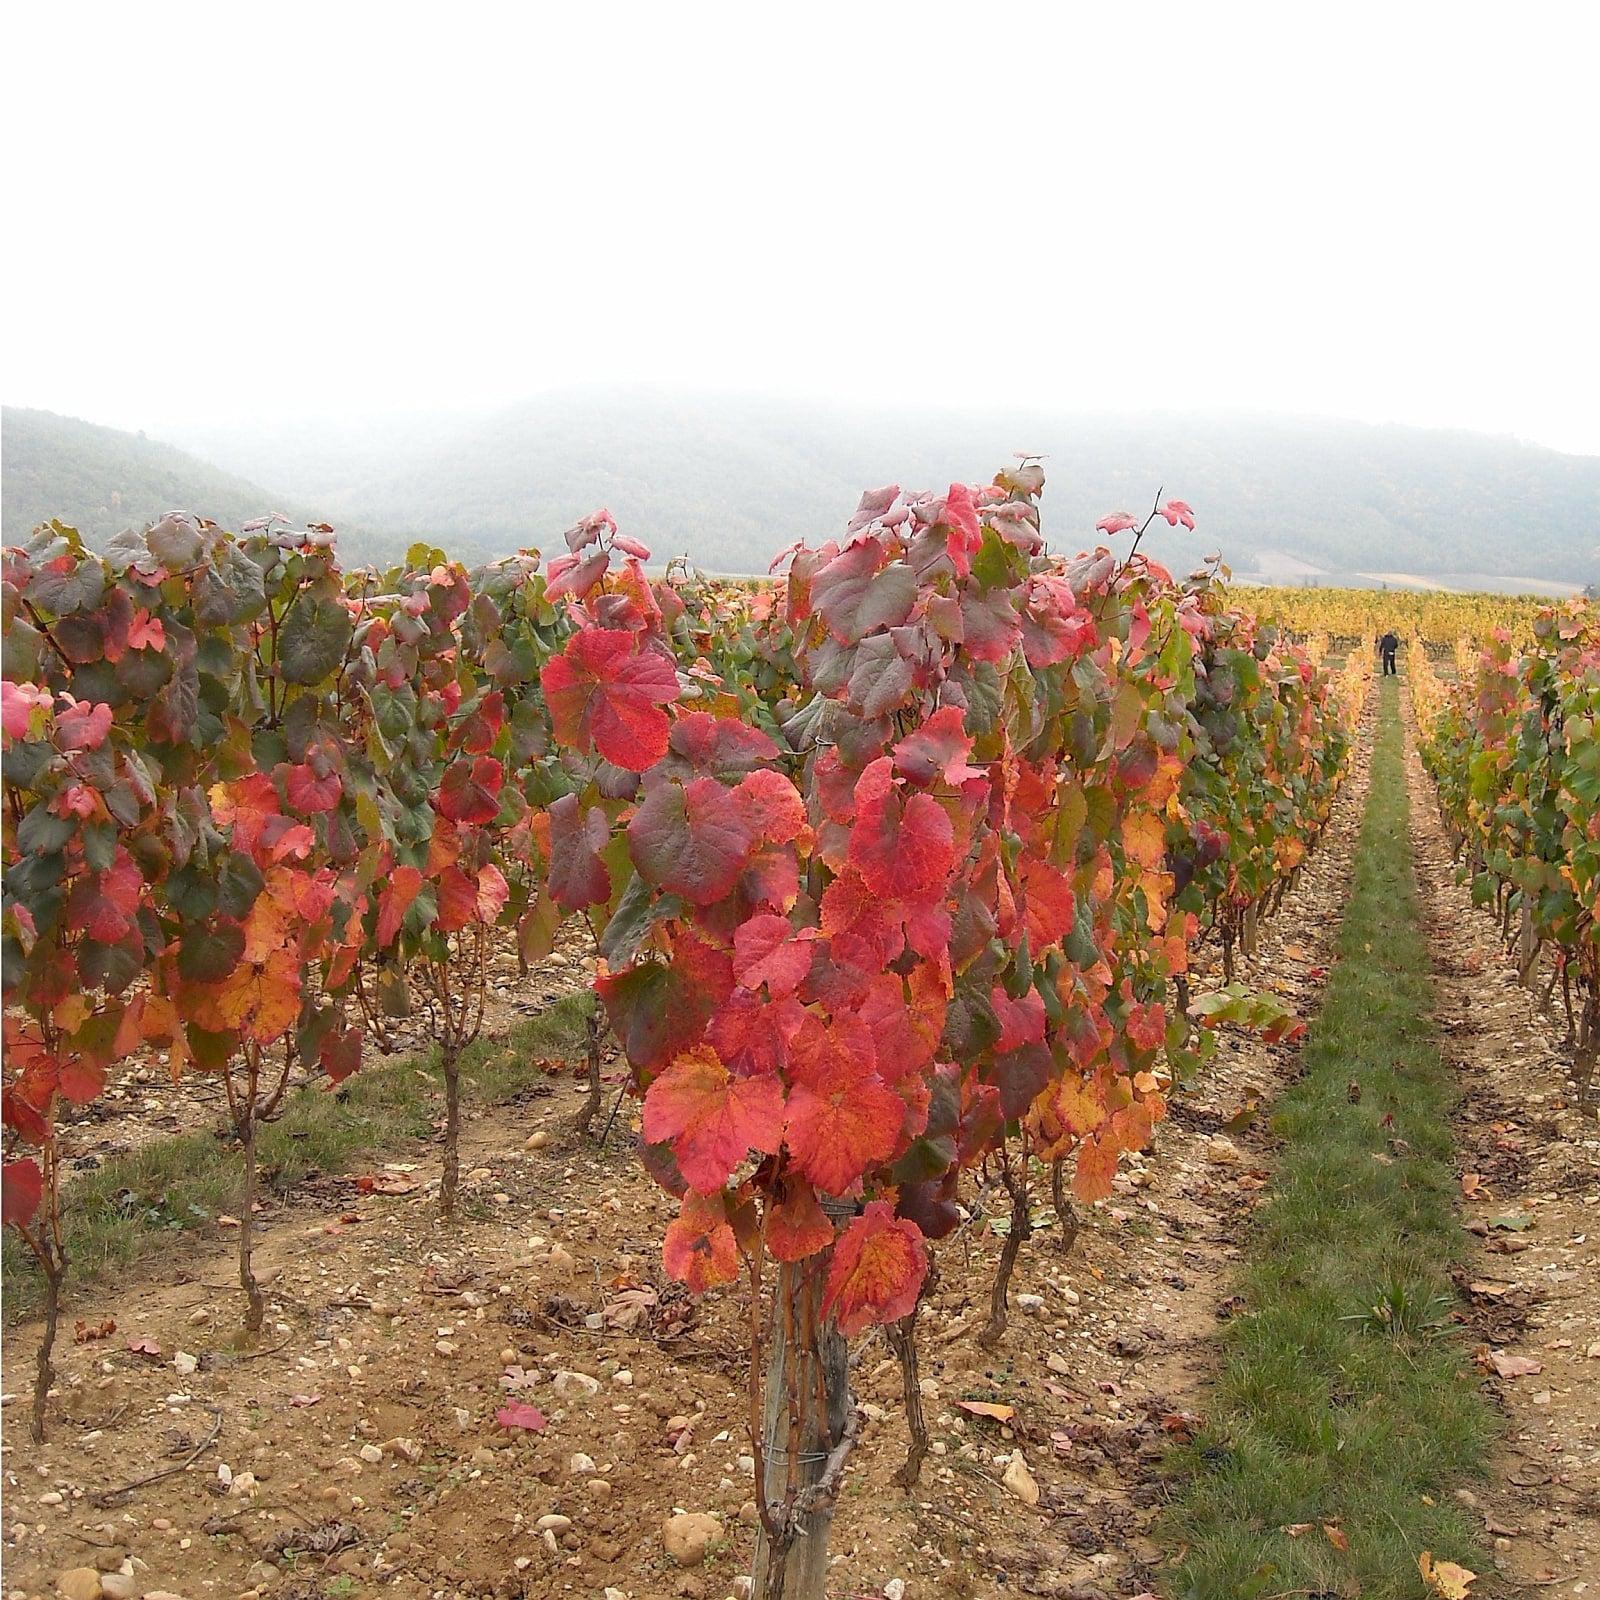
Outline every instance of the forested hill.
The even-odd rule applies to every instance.
[[[335,523],[348,559],[384,560],[423,537],[470,563],[529,543],[551,549],[563,527],[601,505],[663,557],[685,553],[710,570],[757,573],[794,537],[818,540],[839,531],[864,487],[894,481],[916,488],[987,478],[1019,448],[1046,455],[1045,529],[1056,548],[1082,548],[1107,510],[1143,510],[1159,487],[1192,501],[1201,520],[1197,536],[1158,536],[1155,553],[1181,566],[1217,548],[1240,574],[1337,577],[1355,573],[1534,578],[1582,584],[1600,577],[1600,458],[1569,456],[1505,438],[1311,419],[1161,415],[1078,417],[1016,411],[852,407],[744,397],[583,390],[558,393],[492,412],[187,429],[174,445],[38,411],[4,411],[4,537],[12,542],[53,514],[98,539],[179,506],[233,525],[271,511]]]
[[[131,525],[141,525],[173,509],[185,509],[235,528],[243,521],[284,509],[277,498],[246,480],[154,439],[43,411],[6,407],[0,419],[4,541],[22,542],[36,524],[54,517],[78,528],[91,543],[100,543]]]
[[[426,535],[451,548],[545,546],[580,514],[603,504],[661,555],[687,553],[703,566],[730,571],[763,571],[772,554],[796,537],[822,538],[839,530],[865,485],[941,487],[955,477],[984,481],[1018,449],[1046,454],[1046,530],[1057,547],[1081,548],[1108,509],[1142,510],[1160,486],[1193,502],[1201,520],[1198,538],[1158,540],[1157,551],[1178,562],[1219,546],[1236,569],[1502,574],[1586,583],[1600,574],[1600,458],[1565,455],[1508,438],[1316,419],[1146,414],[1124,417],[1050,415],[1016,410],[847,406],[740,396],[582,390],[561,392],[482,414],[196,432],[183,441],[206,457],[294,494],[336,523],[349,518],[388,533]]]

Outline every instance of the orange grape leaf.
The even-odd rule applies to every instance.
[[[421,890],[423,879],[421,872],[415,867],[404,865],[393,868],[379,897],[378,906],[377,941],[380,948],[387,947],[396,937],[406,912]]]
[[[1349,1548],[1348,1536],[1336,1524],[1328,1523],[1322,1523],[1322,1530],[1328,1540],[1334,1547],[1342,1552],[1347,1552]]]
[[[1015,1408],[1010,1405],[986,1402],[961,1400],[956,1402],[956,1408],[976,1416],[1008,1424],[1015,1416]]]
[[[851,1337],[869,1324],[893,1322],[908,1314],[916,1303],[928,1266],[927,1250],[919,1229],[907,1219],[896,1219],[886,1201],[873,1201],[854,1219],[834,1248],[824,1299],[824,1313],[833,1313],[843,1334]]]
[[[684,1179],[703,1195],[718,1191],[752,1148],[771,1155],[778,1150],[784,1125],[783,1087],[775,1076],[734,1077],[711,1046],[702,1044],[676,1057],[666,1071],[651,1083],[644,1102],[644,1134],[651,1144],[671,1141]]]
[[[864,1027],[826,1026],[812,1018],[799,1031],[789,1050],[798,1081],[790,1093],[785,1137],[796,1168],[822,1193],[843,1194],[875,1163],[894,1153],[905,1116],[905,1103],[864,1064],[873,1061],[871,1038]]]
[[[695,1293],[732,1281],[737,1275],[739,1264],[737,1244],[720,1198],[714,1201],[691,1190],[683,1198],[679,1217],[668,1226],[663,1244],[663,1265],[668,1274]]]
[[[1113,1182],[1119,1154],[1116,1143],[1097,1137],[1085,1141],[1079,1147],[1072,1185],[1074,1194],[1087,1203],[1109,1197],[1113,1191]]]
[[[1154,872],[1161,868],[1166,855],[1165,826],[1159,815],[1143,810],[1131,814],[1124,819],[1122,830],[1124,850],[1128,858],[1146,870]]]
[[[833,1241],[835,1229],[822,1210],[811,1187],[803,1182],[790,1183],[784,1198],[768,1207],[765,1220],[765,1242],[769,1253],[778,1261],[794,1261],[813,1255]]]

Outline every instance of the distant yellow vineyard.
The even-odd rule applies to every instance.
[[[1458,639],[1486,640],[1496,629],[1506,629],[1516,645],[1525,646],[1533,641],[1533,618],[1551,601],[1482,594],[1326,588],[1263,588],[1236,586],[1242,602],[1263,616],[1270,616],[1298,637],[1322,635],[1336,645],[1369,640],[1391,629],[1403,639],[1418,637],[1440,650],[1453,649]]]

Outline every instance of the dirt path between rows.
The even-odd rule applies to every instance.
[[[386,1592],[408,1600],[730,1597],[749,1566],[754,1512],[745,1419],[742,1301],[719,1294],[694,1303],[660,1274],[658,1245],[672,1206],[639,1170],[627,1112],[603,1151],[571,1130],[581,1088],[558,1078],[547,1095],[469,1122],[462,1147],[469,1220],[449,1231],[435,1221],[436,1158],[393,1166],[383,1181],[407,1194],[361,1193],[358,1178],[330,1179],[274,1217],[257,1252],[272,1302],[262,1347],[237,1350],[231,1238],[120,1283],[72,1293],[49,1446],[28,1447],[20,1415],[37,1327],[22,1325],[6,1339],[5,1582],[10,1595],[50,1595],[64,1570],[100,1566],[106,1595],[261,1596],[292,1600]],[[1014,1593],[1105,1600],[1162,1587],[1152,1527],[1167,1488],[1157,1464],[1200,1407],[1247,1215],[1267,1180],[1266,1104],[1296,1069],[1296,1050],[1229,1034],[1205,1079],[1180,1096],[1149,1157],[1128,1162],[1113,1199],[1090,1212],[1069,1256],[1046,1225],[1023,1252],[1013,1286],[1011,1331],[993,1355],[976,1344],[1001,1240],[978,1224],[940,1249],[941,1282],[920,1325],[925,1404],[935,1450],[910,1494],[893,1486],[907,1446],[898,1368],[881,1336],[859,1342],[852,1384],[869,1420],[834,1527],[838,1595],[928,1599]],[[1327,975],[1367,789],[1366,738],[1324,839],[1239,975],[1311,1015]],[[675,1508],[717,1515],[724,1545],[689,1570],[667,1559],[660,1525]],[[548,1420],[543,1432],[507,1433],[494,1416],[508,1400],[532,1402]],[[1041,1492],[1031,1507],[999,1481],[1019,1447]],[[167,1466],[182,1469],[107,1505],[97,1495]],[[72,1344],[72,1320],[117,1326],[106,1339]],[[1013,1409],[997,1419],[962,1410],[964,1400]],[[1219,980],[1200,963],[1197,989]]]
[[[1472,1304],[1472,1332],[1486,1380],[1508,1422],[1505,1435],[1491,1462],[1491,1486],[1475,1499],[1505,1594],[1600,1597],[1600,1122],[1580,1108],[1564,1026],[1540,1012],[1535,994],[1518,984],[1491,910],[1475,908],[1452,860],[1432,786],[1416,753],[1415,720],[1405,699],[1413,851],[1426,931],[1433,951],[1440,1049],[1459,1071],[1465,1099],[1457,1137],[1466,1224],[1482,1241],[1462,1286]]]

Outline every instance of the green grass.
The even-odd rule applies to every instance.
[[[69,1180],[66,1213],[69,1294],[127,1268],[162,1247],[175,1233],[212,1224],[218,1214],[236,1210],[242,1178],[241,1152],[232,1140],[211,1129],[160,1138]],[[441,1110],[442,1081],[436,1052],[394,1058],[365,1067],[334,1092],[315,1084],[292,1092],[280,1117],[260,1131],[257,1147],[264,1191],[286,1196],[312,1172],[339,1173],[413,1150],[428,1137]],[[482,1039],[462,1054],[463,1092],[467,1105],[503,1103],[545,1075],[535,1064],[540,1058],[581,1056],[591,995],[580,990],[565,996],[503,1037]],[[3,1285],[6,1322],[29,1316],[39,1305],[42,1284],[30,1254],[9,1228],[4,1237]]]
[[[1273,1125],[1281,1144],[1275,1175],[1248,1233],[1240,1291],[1247,1304],[1223,1335],[1223,1365],[1208,1407],[1208,1425],[1172,1462],[1180,1480],[1164,1532],[1181,1554],[1168,1590],[1178,1600],[1244,1600],[1282,1595],[1362,1595],[1365,1600],[1420,1600],[1426,1593],[1416,1562],[1423,1550],[1482,1569],[1478,1539],[1451,1490],[1478,1472],[1496,1423],[1447,1319],[1455,1300],[1446,1271],[1464,1250],[1450,1156],[1455,1086],[1437,1051],[1429,1016],[1434,996],[1410,853],[1397,690],[1388,680],[1382,694],[1370,796],[1357,847],[1353,885],[1323,1010],[1307,1034],[1303,1075],[1279,1100]],[[1350,1549],[1343,1553],[1323,1534],[1323,1522],[1342,1528]],[[1301,1522],[1313,1526],[1296,1539],[1279,1530]]]

